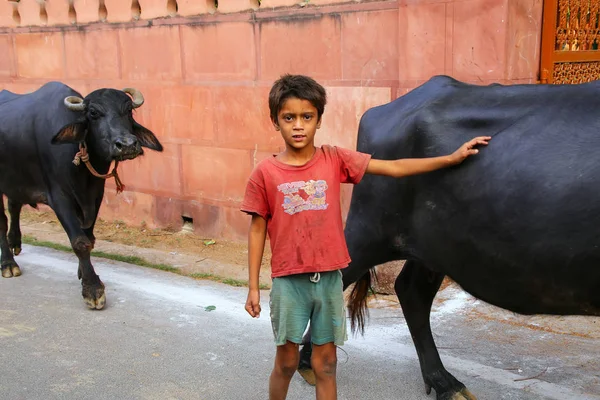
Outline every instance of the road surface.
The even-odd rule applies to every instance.
[[[0,400],[91,399],[153,399],[267,400],[267,386],[274,353],[269,317],[268,292],[262,293],[263,312],[260,319],[252,319],[243,310],[247,290],[113,261],[94,259],[95,267],[107,288],[107,304],[103,311],[88,310],[82,301],[80,283],[77,279],[77,264],[75,255],[26,245],[17,259],[24,273],[21,277],[0,280]],[[600,400],[600,318],[562,318],[535,317],[523,318],[475,300],[453,285],[438,294],[432,314],[433,331],[445,366],[480,399],[555,399]],[[433,400],[435,395],[426,396],[414,348],[400,310],[396,306],[373,309],[365,337],[352,337],[338,353],[339,399],[358,400]],[[314,399],[314,388],[308,385],[297,375],[292,379],[288,400]]]

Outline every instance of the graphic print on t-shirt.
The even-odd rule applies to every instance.
[[[329,206],[326,202],[326,191],[328,186],[325,180],[309,180],[308,182],[300,181],[280,184],[277,188],[285,195],[282,206],[285,212],[292,215],[302,211],[311,210],[325,210]]]

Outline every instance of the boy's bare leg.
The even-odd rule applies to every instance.
[[[313,348],[311,362],[316,378],[316,400],[337,400],[336,370],[337,364],[337,349],[333,342],[322,345],[313,345]]]
[[[299,345],[288,341],[286,344],[277,347],[274,367],[270,377],[269,386],[269,400],[285,400],[287,395],[288,390],[291,379],[296,371],[299,360]]]

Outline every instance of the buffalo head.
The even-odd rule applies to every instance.
[[[115,160],[120,161],[135,158],[143,153],[142,146],[157,151],[162,151],[163,147],[152,132],[139,124],[133,118],[132,111],[144,103],[143,95],[137,89],[127,88],[122,90],[110,89],[101,89],[94,91],[83,99],[76,96],[69,96],[64,99],[64,107],[80,115],[73,122],[63,127],[52,139],[52,144],[85,142],[91,151],[108,162]]]

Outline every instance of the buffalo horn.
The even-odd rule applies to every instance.
[[[85,101],[81,98],[76,96],[69,96],[64,99],[64,103],[66,107],[70,110],[75,111],[84,111],[86,108],[85,104],[82,102]]]
[[[138,90],[134,88],[126,88],[122,91],[131,95],[133,100],[133,107],[136,108],[141,107],[144,102],[144,98],[141,92]]]

